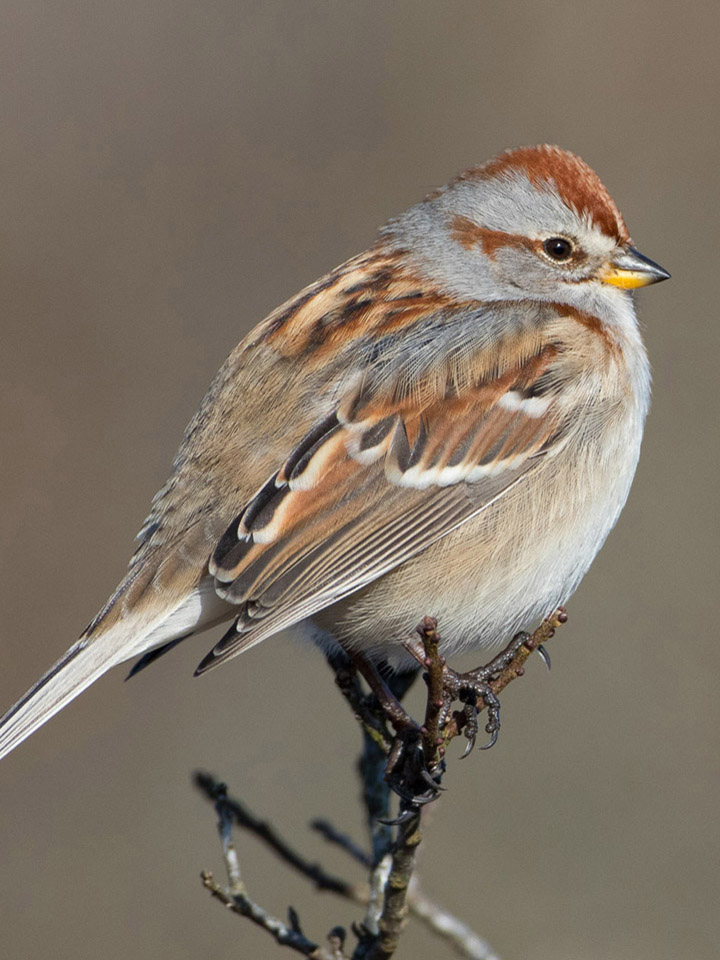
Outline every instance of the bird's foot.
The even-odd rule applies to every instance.
[[[447,743],[461,733],[468,742],[462,757],[468,756],[474,748],[479,734],[478,713],[487,708],[487,721],[483,729],[490,739],[480,749],[488,749],[496,743],[500,728],[500,703],[498,694],[510,680],[524,673],[524,663],[533,650],[538,650],[549,669],[549,658],[543,644],[567,618],[564,608],[559,608],[531,634],[521,632],[515,635],[506,648],[485,665],[465,673],[459,673],[451,668],[440,653],[436,620],[427,616],[417,629],[420,641],[406,643],[405,647],[424,671],[424,678],[428,688],[425,721],[421,726],[410,716],[372,663],[351,650],[348,655],[355,669],[363,675],[370,686],[383,717],[396,731],[391,739],[385,775],[386,782],[400,798],[400,818],[392,823],[403,822],[418,811],[420,807],[435,800],[443,789],[441,782],[445,769],[445,754]],[[461,703],[460,709],[452,710],[456,703]]]
[[[512,678],[524,675],[524,664],[531,652],[536,649],[549,670],[552,664],[543,643],[554,635],[556,628],[567,621],[567,612],[561,607],[545,619],[532,634],[521,632],[515,635],[506,648],[484,666],[462,674],[456,673],[443,662],[442,685],[445,706],[440,726],[449,740],[460,732],[469,740],[462,757],[467,756],[474,749],[478,734],[478,713],[484,707],[488,709],[488,719],[484,729],[490,740],[480,749],[488,749],[496,743],[500,728],[500,703],[497,695]],[[448,705],[455,701],[463,702],[463,708],[450,716]]]
[[[483,729],[489,736],[488,740],[480,749],[485,750],[491,748],[497,741],[500,729],[500,700],[491,686],[510,665],[523,647],[531,640],[531,636],[524,632],[517,633],[505,649],[485,665],[465,673],[459,673],[445,665],[443,679],[443,687],[450,702],[460,701],[463,705],[456,718],[457,725],[468,742],[462,758],[469,755],[475,747],[479,732],[478,713],[483,706],[487,709],[487,721]]]
[[[397,733],[389,753],[385,774],[385,779],[388,785],[400,798],[400,814],[398,819],[383,821],[392,824],[404,822],[421,807],[435,800],[443,789],[441,782],[445,767],[444,759],[428,759],[423,742],[424,729],[414,723]]]
[[[437,622],[432,618],[425,618],[417,629],[421,643],[407,645],[408,650],[425,670],[424,677],[428,690],[425,724],[421,727],[405,713],[398,727],[397,704],[392,704],[387,715],[397,730],[388,758],[385,779],[401,800],[400,819],[394,822],[403,822],[419,807],[435,800],[443,789],[441,782],[445,767],[446,730],[451,719],[457,733],[462,732],[468,742],[463,758],[473,750],[479,733],[478,714],[481,708],[486,708],[488,715],[485,731],[490,739],[481,749],[488,749],[497,741],[500,727],[500,702],[491,685],[513,661],[519,651],[531,638],[527,633],[518,633],[506,648],[486,665],[465,673],[459,673],[450,667],[438,649]],[[458,702],[462,704],[461,710],[452,713],[452,706]]]

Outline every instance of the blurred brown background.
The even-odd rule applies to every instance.
[[[571,623],[552,644],[553,674],[535,664],[505,695],[504,729],[497,749],[450,767],[447,793],[433,811],[421,863],[426,889],[479,929],[506,960],[660,960],[716,957],[718,936],[718,538],[718,192],[717,55],[720,9],[716,3],[634,2],[374,2],[102,0],[5,0],[0,35],[1,504],[2,708],[8,705],[70,644],[120,577],[151,496],[162,482],[186,424],[220,362],[249,327],[296,289],[367,245],[379,224],[461,169],[511,145],[550,140],[577,151],[600,173],[625,215],[638,247],[672,271],[673,281],[640,294],[639,307],[654,368],[654,400],[638,477],[622,520],[570,607]],[[304,830],[307,819],[321,813],[361,836],[352,767],[358,735],[319,655],[281,636],[197,682],[190,673],[213,639],[207,634],[125,686],[117,669],[0,765],[0,955],[10,958],[271,958],[286,955],[247,923],[224,912],[200,888],[199,869],[221,867],[212,813],[188,785],[194,767],[211,768],[317,857],[343,871],[345,863]],[[252,894],[277,913],[293,902],[313,937],[357,914],[278,867],[254,841],[242,840],[241,853]],[[411,930],[399,955],[422,960],[446,955],[436,942]]]

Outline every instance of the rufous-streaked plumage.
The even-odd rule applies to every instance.
[[[0,756],[6,754],[113,665],[140,655],[142,667],[190,634],[227,621],[230,627],[197,669],[204,671],[292,625],[325,645],[336,641],[397,667],[409,664],[403,644],[426,613],[441,619],[445,655],[470,647],[491,648],[569,599],[625,504],[636,466],[649,399],[649,369],[629,290],[666,278],[669,274],[633,249],[623,218],[595,173],[579,157],[552,146],[515,149],[463,174],[384,227],[374,247],[338,267],[274,311],[241,342],[222,367],[187,430],[169,479],[156,496],[125,578],[73,648],[8,712],[0,724]]]

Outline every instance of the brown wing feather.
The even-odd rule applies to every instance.
[[[197,669],[201,673],[269,635],[352,593],[416,554],[489,505],[527,474],[560,434],[560,413],[553,395],[539,396],[532,391],[553,360],[555,348],[547,343],[529,358],[522,356],[516,366],[455,395],[430,398],[418,405],[411,400],[419,391],[399,389],[394,403],[383,397],[364,396],[362,384],[338,404],[338,410],[312,429],[239,515],[218,544],[210,564],[220,596],[243,607],[234,625]]]

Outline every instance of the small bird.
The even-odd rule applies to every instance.
[[[649,366],[629,290],[669,278],[669,273],[634,249],[622,216],[597,175],[577,156],[552,145],[514,149],[465,172],[383,227],[372,247],[334,269],[272,312],[230,353],[189,425],[167,481],[155,497],[126,576],[80,638],[0,721],[0,756],[4,756],[115,664],[140,656],[135,673],[190,635],[227,621],[231,626],[195,671],[201,674],[291,625],[326,648],[334,645],[399,670],[411,666],[406,644],[423,614],[441,619],[445,656],[470,648],[491,649],[569,599],[625,504],[637,463],[650,392]]]

